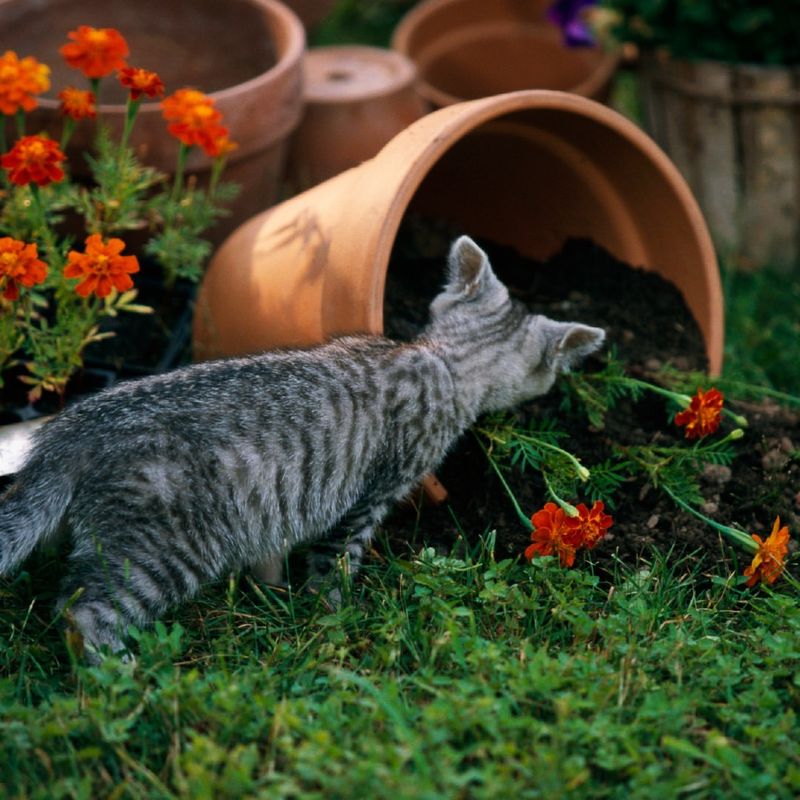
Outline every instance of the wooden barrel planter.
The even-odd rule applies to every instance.
[[[651,56],[642,59],[640,71],[644,125],[653,138],[662,146],[689,183],[701,207],[720,253],[742,268],[774,267],[788,271],[800,262],[800,69],[703,61],[690,62]]]

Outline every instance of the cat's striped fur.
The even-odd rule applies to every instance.
[[[393,502],[405,496],[423,474],[435,469],[455,440],[483,412],[503,408],[548,391],[556,375],[599,346],[605,334],[596,328],[529,315],[496,278],[484,253],[465,236],[450,249],[448,284],[431,305],[431,322],[419,339],[405,345],[377,336],[348,336],[314,348],[198,364],[167,374],[119,385],[65,410],[36,433],[32,453],[0,503],[0,574],[9,574],[41,543],[52,539],[63,527],[73,545],[60,592],[62,605],[80,587],[84,590],[69,611],[91,653],[104,646],[121,651],[125,625],[151,622],[170,604],[189,598],[203,585],[240,568],[273,575],[286,547],[318,540],[309,562],[315,579],[319,581],[343,552],[356,570],[375,527]]]

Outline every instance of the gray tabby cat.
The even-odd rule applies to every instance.
[[[72,548],[60,590],[59,608],[82,586],[70,612],[93,661],[103,646],[121,652],[126,625],[149,623],[173,603],[191,598],[204,585],[240,568],[275,577],[287,546],[318,540],[309,560],[313,581],[319,586],[340,555],[347,554],[355,572],[375,529],[393,502],[406,496],[424,474],[434,470],[462,432],[483,412],[506,408],[549,391],[557,375],[600,347],[605,335],[600,329],[529,314],[497,279],[483,250],[463,236],[450,249],[447,287],[431,302],[429,327],[412,343],[400,343],[378,336],[348,336],[311,349],[270,352],[257,356],[196,364],[167,374],[118,385],[65,410],[36,433],[32,452],[0,504],[0,575],[8,575],[41,543],[52,541],[63,528],[71,538]]]

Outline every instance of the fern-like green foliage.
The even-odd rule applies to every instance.
[[[154,258],[163,268],[165,283],[170,287],[178,278],[196,282],[200,279],[212,247],[203,234],[219,219],[229,214],[226,205],[238,195],[238,186],[228,183],[222,183],[205,192],[192,185],[176,199],[171,192],[155,196],[148,205],[151,216],[160,223],[160,230],[152,235],[145,247],[146,254]]]
[[[593,373],[574,372],[566,375],[560,385],[564,394],[563,407],[568,410],[580,409],[594,428],[601,429],[605,428],[605,417],[623,398],[628,397],[634,401],[639,399],[645,389],[637,383],[630,381],[625,372],[624,365],[612,355],[603,370]]]
[[[96,140],[96,153],[84,153],[94,183],[90,188],[83,187],[76,192],[76,207],[86,222],[87,233],[116,234],[126,231],[145,228],[149,222],[144,215],[145,201],[152,190],[166,182],[166,175],[141,164],[128,147],[120,151],[119,145],[113,141],[106,127],[100,126]]]
[[[615,494],[626,481],[641,480],[665,492],[679,504],[696,508],[703,503],[700,478],[706,465],[730,465],[736,454],[733,440],[743,434],[739,429],[728,436],[702,439],[692,444],[687,442],[665,445],[655,441],[645,444],[628,445],[621,443],[611,445],[611,456],[598,464],[584,466],[576,456],[563,448],[569,437],[554,418],[539,419],[522,426],[509,414],[490,416],[476,432],[486,443],[486,450],[494,469],[536,471],[540,474],[551,497],[558,502],[603,501],[606,506],[616,509]],[[595,432],[604,429],[607,416],[623,398],[635,404],[648,392],[664,397],[667,408],[689,405],[687,393],[708,382],[705,376],[681,374],[673,370],[665,375],[664,386],[628,376],[621,362],[611,356],[603,369],[593,373],[570,373],[558,384],[563,392],[562,413],[571,423],[584,418]]]

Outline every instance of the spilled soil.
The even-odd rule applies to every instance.
[[[708,368],[702,336],[678,289],[654,273],[623,264],[589,241],[569,241],[561,252],[547,262],[533,262],[508,249],[481,240],[501,280],[533,311],[555,319],[580,321],[606,329],[607,343],[630,376],[654,382],[665,365],[684,371],[704,371]],[[800,414],[768,401],[739,402],[728,392],[725,405],[748,418],[746,436],[735,444],[736,456],[730,466],[705,467],[699,479],[704,501],[701,511],[714,520],[765,536],[778,514],[795,538],[800,531]],[[472,433],[461,439],[436,474],[450,494],[446,503],[435,507],[420,494],[386,520],[385,532],[394,550],[432,544],[445,552],[462,536],[471,544],[488,531],[495,530],[497,557],[519,556],[531,540]],[[615,521],[606,538],[589,554],[579,553],[576,565],[589,556],[600,570],[612,570],[616,560],[632,566],[648,563],[655,549],[683,558],[685,566],[701,560],[701,568],[720,576],[748,565],[751,556],[732,547],[711,527],[676,506],[674,501],[643,478],[626,479],[605,502]],[[524,428],[533,420],[550,419],[566,436],[560,443],[590,468],[612,457],[612,446],[653,444],[668,446],[684,443],[683,431],[672,424],[668,402],[648,392],[637,400],[623,399],[607,414],[603,428],[593,428],[579,408],[565,409],[565,389],[557,385],[550,394],[513,410],[514,422]],[[443,282],[442,266],[450,237],[447,232],[416,222],[401,232],[390,266],[385,308],[387,334],[408,339],[425,323],[428,303]],[[525,514],[536,512],[549,499],[540,474],[505,465],[503,474]],[[591,372],[603,368],[606,355],[590,359],[583,368]],[[735,427],[726,417],[717,438]],[[573,497],[564,499],[590,504],[588,498]]]

